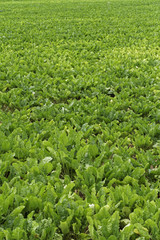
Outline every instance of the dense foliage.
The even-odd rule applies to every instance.
[[[160,194],[159,187],[160,165],[160,70],[160,0],[133,0],[69,1],[65,0],[5,1],[0,0],[0,7],[0,240],[55,240],[80,240],[84,239],[93,240],[160,240]]]

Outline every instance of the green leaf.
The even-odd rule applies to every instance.
[[[144,175],[145,171],[145,169],[143,168],[137,167],[132,173],[132,177],[136,179],[138,179]]]
[[[73,215],[69,215],[71,216],[67,217],[67,220],[64,222],[60,221],[60,228],[63,234],[65,234],[69,233],[72,219],[73,217]]]
[[[97,156],[98,154],[98,149],[96,145],[89,145],[88,150],[89,153],[93,158]]]
[[[119,239],[124,240],[130,240],[130,238],[134,233],[134,225],[133,225],[129,223],[129,224],[126,225],[121,231],[121,238]]]
[[[20,206],[16,208],[10,213],[9,217],[10,216],[11,217],[15,217],[20,213],[22,212],[25,207],[26,206]]]
[[[24,230],[23,230],[18,227],[14,229],[12,233],[12,239],[17,240],[21,240],[22,239],[27,240],[27,238]]]
[[[147,240],[148,239],[149,240],[151,237],[148,232],[148,229],[144,227],[139,223],[135,223],[134,226],[134,232],[142,237],[143,237]]]
[[[116,236],[113,235],[109,237],[108,240],[118,240]]]

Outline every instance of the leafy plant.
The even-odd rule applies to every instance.
[[[51,1],[47,0],[33,1],[28,0],[18,1],[7,1],[0,1],[0,145],[0,240],[37,240],[72,240],[128,240],[143,239],[160,240],[160,200],[159,183],[160,169],[159,162],[160,158],[159,125],[160,120],[159,99],[160,95],[159,26],[159,19],[156,15],[160,9],[160,3],[156,0],[131,0],[71,1],[61,0]]]

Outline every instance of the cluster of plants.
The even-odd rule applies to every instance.
[[[160,20],[159,16],[160,4],[158,0],[104,0],[98,1],[34,0],[0,1],[0,159],[0,240],[126,240],[160,240],[160,168],[159,164],[160,158],[160,40],[159,28]]]

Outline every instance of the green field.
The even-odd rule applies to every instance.
[[[10,1],[0,0],[0,240],[137,240],[160,240],[160,98],[160,0],[154,0],[36,0]]]

